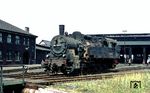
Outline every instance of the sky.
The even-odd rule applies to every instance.
[[[110,34],[123,33],[124,30],[128,31],[124,33],[149,33],[150,33],[150,1],[148,0],[0,0],[0,19],[5,21],[18,27],[24,30],[26,26],[30,28],[30,33],[31,33],[38,36],[36,44],[37,43],[38,43],[42,40],[48,40],[50,41],[54,36],[59,34],[59,25],[64,23],[65,27],[65,31],[66,31],[71,34],[71,33],[75,31],[79,31],[84,34]]]

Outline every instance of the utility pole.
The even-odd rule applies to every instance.
[[[126,30],[121,31],[123,32],[124,36],[124,45],[123,49],[124,57],[124,62],[126,65],[126,56],[127,58],[126,54],[125,41],[125,33],[128,31]]]
[[[0,66],[1,71],[0,69],[1,72],[0,73],[0,93],[3,93],[3,66]]]

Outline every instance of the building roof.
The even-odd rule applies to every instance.
[[[35,35],[32,34],[28,32],[17,27],[11,24],[4,21],[0,19],[0,29],[3,29],[5,31],[11,31],[24,34],[35,36]]]
[[[42,46],[38,44],[36,44],[36,50],[46,51],[50,52],[50,51],[49,47]]]
[[[39,44],[43,46],[50,47],[50,41],[46,40],[42,40]]]
[[[133,34],[129,33],[131,34],[125,33],[127,34],[96,34],[91,36],[103,37],[101,36],[103,36],[115,39],[117,40],[117,44],[120,45],[150,45],[150,33],[131,33]]]
[[[101,36],[114,37],[150,37],[150,33],[126,33],[124,34],[91,34],[91,36]]]

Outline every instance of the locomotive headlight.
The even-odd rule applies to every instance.
[[[47,54],[46,57],[47,58],[50,56]]]
[[[67,57],[66,56],[66,54],[63,54],[63,58]]]

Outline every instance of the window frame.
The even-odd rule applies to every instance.
[[[23,41],[23,45],[26,45],[26,38],[24,36]]]
[[[12,43],[12,36],[13,35],[9,34],[7,36],[7,43]]]
[[[27,46],[31,45],[30,44],[30,41],[28,37],[27,39]]]
[[[19,36],[15,36],[15,43],[16,45],[20,45],[20,37]]]
[[[1,49],[0,51],[0,61],[4,60],[3,59],[3,54]]]
[[[3,41],[3,35],[4,34],[0,33],[0,43],[4,42]]]
[[[13,55],[12,51],[7,51],[6,56],[6,60],[8,61],[12,61],[13,60],[12,53]]]
[[[20,52],[19,51],[15,51],[14,55],[15,54],[14,60],[15,58],[15,61],[20,61]]]

